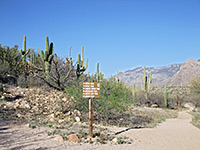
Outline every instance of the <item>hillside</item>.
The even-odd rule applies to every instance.
[[[159,83],[157,83],[158,86],[162,86],[166,85],[171,86],[187,86],[192,78],[193,78],[200,73],[200,62],[196,60],[192,59],[188,59],[185,63],[181,65],[180,69],[175,75],[170,78],[163,81]]]
[[[152,86],[166,86],[164,85],[173,86],[184,86],[188,84],[191,79],[192,78],[196,76],[200,71],[200,62],[196,60],[192,59],[190,59],[185,62],[186,63],[180,64],[174,64],[166,66],[160,67],[148,67],[146,68],[147,76],[152,70],[152,82],[153,80]],[[120,72],[119,75],[119,79],[124,83],[130,86],[131,86],[135,83],[136,85],[140,86],[140,75],[143,75],[144,71],[144,68],[140,66],[141,67],[136,67],[129,70]]]

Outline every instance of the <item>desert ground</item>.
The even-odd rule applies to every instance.
[[[45,131],[46,129],[41,127],[39,128],[31,129],[24,124],[14,124],[9,122],[3,121],[0,122],[0,149],[5,150],[19,150],[17,149],[28,150],[73,150],[77,149],[82,150],[90,149],[103,150],[107,149],[120,150],[170,150],[199,150],[200,146],[200,129],[194,127],[191,123],[192,116],[188,113],[193,108],[189,108],[191,109],[187,111],[180,111],[177,119],[169,119],[154,128],[136,129],[132,129],[117,127],[107,127],[111,130],[119,134],[130,138],[133,140],[133,144],[93,144],[71,143],[73,142],[59,140],[59,137],[56,137],[56,135],[48,136]]]

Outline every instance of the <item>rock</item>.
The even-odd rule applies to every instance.
[[[16,109],[19,107],[19,103],[16,103],[13,108]]]
[[[64,140],[62,136],[58,135],[53,139],[60,142],[64,142]]]
[[[97,136],[93,138],[91,138],[91,141],[96,142],[97,140]]]
[[[53,122],[56,120],[53,118],[54,117],[50,118],[50,120],[48,121]]]
[[[72,134],[68,135],[68,140],[71,142],[78,142],[79,140],[78,136],[75,134]]]
[[[23,118],[24,116],[20,114],[17,114],[18,119],[19,118]]]
[[[63,113],[59,111],[54,114],[57,116],[61,114]]]
[[[54,114],[52,114],[49,116],[54,118],[55,117]]]
[[[80,122],[80,118],[79,117],[75,117],[76,122]]]
[[[67,100],[68,99],[64,97],[62,100],[62,101],[66,102]]]
[[[151,108],[158,108],[158,105],[157,104],[153,104],[152,103]]]
[[[63,123],[65,121],[63,120],[58,120],[58,123]]]
[[[115,137],[112,141],[115,143],[117,143],[118,139],[116,138]]]
[[[27,104],[25,104],[24,107],[28,109],[32,108]]]
[[[76,113],[80,118],[81,114],[80,111],[77,111]]]
[[[29,124],[25,124],[25,127],[29,128]]]
[[[71,114],[70,110],[67,114],[67,115],[71,115]]]

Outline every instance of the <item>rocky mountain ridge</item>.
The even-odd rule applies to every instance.
[[[181,64],[174,64],[166,66],[160,67],[146,67],[146,72],[148,76],[150,73],[151,70],[152,72],[152,86],[166,86],[164,85],[171,86],[184,86],[188,84],[192,77],[195,77],[200,71],[200,60],[188,59],[185,63]],[[144,67],[140,66],[139,66],[126,71],[122,71],[118,73],[119,78],[123,83],[128,85],[131,86],[134,84],[140,86],[140,75],[142,75],[143,77],[144,71]]]

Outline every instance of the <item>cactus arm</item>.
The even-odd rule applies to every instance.
[[[25,54],[26,55],[28,55],[30,51],[30,49],[28,49]]]
[[[83,68],[84,60],[83,53],[84,49],[83,45],[82,48],[82,53],[81,58],[82,66]]]
[[[49,55],[52,55],[54,51],[53,44],[51,41],[49,51]]]
[[[44,62],[44,54],[43,50],[41,50],[40,54],[41,56],[41,58]]]
[[[79,53],[78,56],[77,65],[78,63],[80,68],[80,60],[81,62],[80,57],[81,57]]]
[[[47,35],[46,37],[46,44],[45,51],[49,51],[49,39]]]
[[[88,57],[86,60],[86,65],[85,63],[84,69],[86,70],[88,66]]]
[[[26,49],[26,36],[24,36],[23,45],[23,50],[25,53]]]
[[[71,47],[70,45],[69,50],[68,59],[71,60]]]
[[[48,58],[48,62],[51,64],[53,57],[53,55],[50,55]]]
[[[47,51],[45,51],[44,57],[44,61],[47,61],[48,60],[49,52]]]

